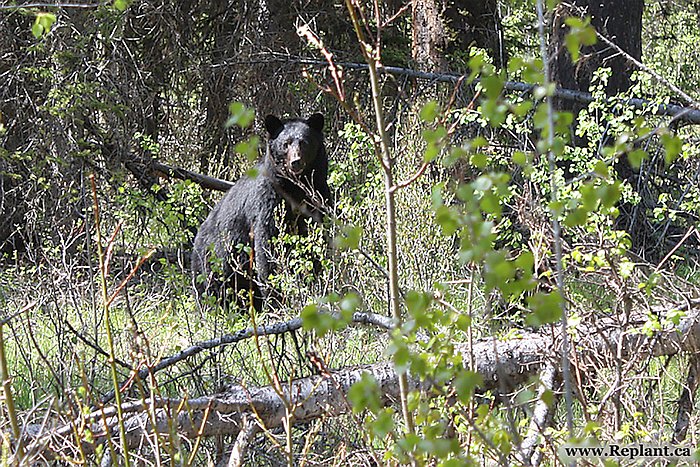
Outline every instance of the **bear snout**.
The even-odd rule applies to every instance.
[[[289,149],[288,156],[288,167],[291,172],[296,175],[300,175],[304,170],[306,165],[302,155],[303,154],[300,147],[295,145]]]

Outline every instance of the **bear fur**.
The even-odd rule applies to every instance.
[[[257,167],[257,176],[240,178],[210,213],[199,229],[193,244],[192,265],[198,294],[216,295],[224,304],[230,302],[232,297],[226,297],[227,289],[234,292],[238,306],[248,309],[248,295],[239,292],[252,291],[253,305],[259,312],[264,301],[271,293],[266,283],[273,270],[273,256],[271,241],[279,232],[274,220],[274,210],[284,201],[286,216],[284,221],[288,228],[294,227],[301,236],[308,233],[305,218],[310,217],[320,223],[326,210],[331,206],[331,193],[327,182],[328,160],[323,141],[323,114],[313,114],[307,119],[282,120],[272,115],[267,116],[264,123],[269,136],[265,158]]]

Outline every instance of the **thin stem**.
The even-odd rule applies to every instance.
[[[22,442],[20,429],[13,397],[12,392],[11,378],[10,378],[5,351],[4,334],[3,324],[0,322],[0,377],[2,380],[2,385],[5,404],[7,409],[13,436],[17,442],[17,460],[24,458],[24,450]]]
[[[561,305],[562,361],[562,373],[564,384],[567,421],[567,429],[569,433],[569,437],[573,437],[573,416],[572,407],[573,401],[572,394],[569,355],[568,316],[563,270],[561,229],[557,209],[551,209],[555,253],[556,269],[555,273],[557,288],[561,296]],[[549,95],[545,100],[547,115],[547,126],[546,130],[547,154],[550,176],[551,203],[555,207],[558,200],[558,186],[556,176],[556,165],[555,156],[552,150],[554,142],[554,112],[552,99]],[[544,79],[544,87],[548,90],[550,83],[550,73],[544,27],[544,9],[542,0],[537,0],[538,25],[539,29],[541,55],[543,63]]]
[[[387,251],[389,284],[389,302],[391,314],[395,320],[397,329],[401,327],[400,291],[398,278],[396,218],[396,213],[392,167],[393,162],[389,146],[389,139],[386,131],[382,106],[381,91],[378,76],[378,52],[377,45],[372,46],[365,41],[360,22],[352,0],[345,0],[364,56],[368,66],[377,131],[379,138],[380,158],[383,171],[385,190],[386,220]],[[408,409],[408,382],[407,375],[405,372],[399,375],[399,386],[402,411],[407,432],[413,434],[415,430],[412,412]]]
[[[124,463],[127,467],[130,465],[129,452],[127,443],[126,430],[122,411],[119,378],[116,365],[115,350],[111,327],[110,299],[107,288],[107,265],[105,261],[105,255],[103,251],[102,244],[99,207],[95,178],[94,174],[90,174],[90,181],[92,190],[95,224],[97,249],[100,273],[100,283],[102,296],[106,335],[108,343],[109,356],[108,361],[110,367],[113,387],[115,392],[115,402],[122,446]]]

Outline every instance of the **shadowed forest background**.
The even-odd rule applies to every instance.
[[[448,1],[132,1],[51,4],[0,3],[0,364],[3,396],[0,414],[2,465],[432,465],[560,465],[558,447],[568,442],[671,444],[697,450],[700,435],[697,396],[700,344],[700,209],[699,4],[691,1]],[[322,225],[310,221],[308,238],[286,231],[275,240],[276,269],[270,280],[282,300],[262,313],[228,310],[196,297],[188,258],[198,227],[232,182],[245,175],[265,150],[264,116],[304,117],[322,112],[334,208]],[[323,258],[321,271],[314,275],[314,258]]]

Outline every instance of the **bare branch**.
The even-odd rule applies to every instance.
[[[253,328],[248,328],[213,339],[197,343],[171,356],[162,359],[156,365],[139,369],[136,376],[141,379],[145,379],[149,374],[153,374],[198,354],[203,351],[236,343],[255,336],[277,335],[298,330],[303,326],[302,318],[295,318],[284,322]],[[370,324],[388,330],[393,329],[393,320],[377,314],[364,312],[355,312],[352,319],[352,323],[363,324]],[[107,403],[114,399],[113,391],[103,397],[102,402]],[[331,314],[335,313],[325,310],[320,311]],[[133,374],[128,380],[134,379]]]
[[[106,5],[105,3],[53,3],[36,2],[32,3],[9,5],[0,6],[0,10],[13,10],[37,8],[42,9],[52,8],[61,9],[67,8],[82,9],[91,9]]]
[[[162,177],[172,177],[183,180],[189,180],[198,184],[204,188],[227,192],[233,185],[233,183],[228,181],[204,175],[184,169],[167,165],[156,161],[151,161],[149,164],[150,168],[157,172]]]

